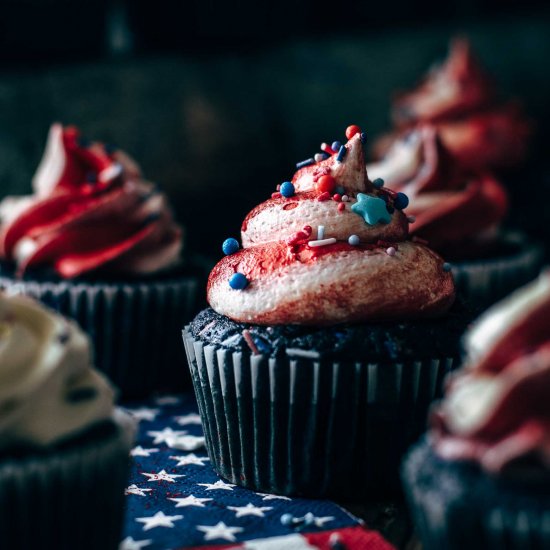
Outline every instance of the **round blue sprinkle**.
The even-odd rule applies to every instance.
[[[359,236],[355,235],[351,235],[348,239],[348,243],[353,246],[356,246],[360,244],[360,240]]]
[[[409,201],[408,196],[401,192],[398,192],[394,200],[394,205],[396,209],[401,210],[405,209],[409,204]]]
[[[231,288],[237,290],[241,290],[245,289],[248,285],[248,280],[244,274],[237,272],[232,275],[229,280],[229,284]]]
[[[223,242],[222,246],[222,250],[225,255],[230,255],[236,253],[239,249],[239,244],[237,240],[233,238],[228,238]]]
[[[311,525],[315,523],[315,517],[313,513],[309,512],[307,513],[306,513],[303,519],[304,519],[305,526],[306,525]]]
[[[331,149],[337,152],[340,148],[341,147],[341,143],[338,141],[334,141],[331,146]]]
[[[379,189],[383,187],[384,185],[384,180],[381,178],[376,178],[372,183],[374,188],[377,189]]]
[[[367,139],[367,134],[363,132],[360,135],[360,139],[362,143],[365,143]]]
[[[294,517],[289,513],[285,513],[280,517],[281,524],[287,526],[292,524],[293,523]]]
[[[280,185],[280,191],[281,195],[287,198],[292,197],[295,193],[295,189],[294,185],[290,182],[286,181]]]
[[[452,267],[450,263],[446,262],[445,262],[442,267],[445,272],[447,272],[451,271]]]

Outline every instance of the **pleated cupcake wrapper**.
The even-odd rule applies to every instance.
[[[417,472],[426,458],[426,453],[416,446],[404,462],[403,473],[404,488],[416,529],[424,550],[463,550],[464,548],[498,550],[545,550],[550,548],[550,492],[536,496],[529,493],[529,489],[524,487],[518,493],[499,492],[492,487],[488,489],[484,486],[475,488],[470,485],[472,479],[466,486],[458,474],[454,478],[437,476],[437,472],[428,474],[434,476],[434,485],[427,485],[426,480],[422,479],[425,474]],[[445,493],[450,490],[454,492],[459,488],[462,494],[459,501],[450,499]]]
[[[94,348],[95,365],[113,381],[124,397],[134,397],[145,396],[156,390],[167,388],[174,392],[190,386],[186,372],[181,366],[185,359],[180,340],[181,326],[196,313],[198,280],[193,277],[146,283],[126,283],[102,284],[98,283],[42,282],[16,281],[6,277],[0,277],[0,288],[32,296],[63,315],[73,318],[91,338]]]
[[[262,492],[320,497],[325,496],[360,497],[368,491],[385,492],[396,489],[400,457],[407,447],[424,430],[428,405],[439,393],[443,377],[458,363],[453,357],[383,364],[360,362],[333,362],[311,357],[311,351],[287,350],[294,356],[275,358],[230,351],[194,339],[186,327],[183,338],[204,428],[207,447],[214,469],[223,477],[234,483]]]
[[[457,291],[465,300],[477,305],[489,305],[504,297],[517,288],[521,287],[535,278],[540,271],[543,259],[543,251],[541,247],[535,244],[526,244],[520,253],[506,258],[472,262],[458,262],[452,265],[452,271]]]
[[[119,545],[124,512],[124,489],[126,485],[129,465],[129,454],[133,437],[133,423],[118,411],[113,429],[66,448],[18,459],[0,459],[0,547],[11,550],[115,550]]]

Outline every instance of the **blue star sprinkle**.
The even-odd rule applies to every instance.
[[[365,222],[370,225],[374,225],[378,223],[389,223],[391,220],[391,216],[387,210],[385,201],[379,198],[361,193],[357,194],[357,202],[351,206],[351,209],[354,213],[359,215],[364,218]]]

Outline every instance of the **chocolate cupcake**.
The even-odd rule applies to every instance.
[[[423,239],[451,263],[457,291],[463,298],[481,306],[490,305],[536,277],[540,270],[543,257],[542,247],[518,232],[502,231],[500,226],[508,210],[508,194],[498,179],[491,171],[467,168],[446,148],[440,132],[434,124],[424,124],[412,130],[394,143],[383,160],[368,164],[367,168],[371,177],[381,178],[387,186],[397,192],[405,192],[410,198],[408,213],[412,215],[411,233],[416,237]]]
[[[144,180],[136,163],[122,152],[99,143],[85,141],[75,128],[54,124],[51,128],[45,153],[33,181],[34,194],[26,197],[7,197],[0,205],[0,250],[1,256],[0,287],[15,290],[37,298],[54,309],[76,320],[92,339],[96,365],[111,378],[125,396],[139,396],[164,387],[177,388],[185,384],[184,374],[176,366],[183,359],[177,336],[181,323],[193,316],[197,292],[197,270],[181,260],[182,230],[174,221],[165,196],[152,184]]]
[[[242,250],[234,238],[224,241],[225,256],[210,274],[207,293],[211,309],[202,312],[184,331],[184,341],[212,463],[218,474],[236,483],[259,491],[314,496],[336,495],[357,498],[369,491],[390,490],[403,449],[421,432],[429,402],[438,394],[442,377],[453,367],[459,356],[458,339],[469,317],[457,309],[449,313],[454,297],[453,279],[442,259],[425,245],[408,240],[408,221],[402,210],[406,205],[406,196],[373,186],[366,174],[361,134],[356,126],[347,129],[348,142],[336,151],[328,147],[324,160],[310,160],[268,200],[251,211],[242,225]]]
[[[444,400],[434,409],[429,434],[411,452],[404,463],[403,478],[405,489],[418,532],[426,549],[492,548],[521,549],[549,548],[548,511],[550,507],[550,355],[550,274],[545,273],[536,281],[518,291],[486,312],[466,335],[468,358],[465,368],[451,377]]]
[[[90,348],[88,339],[76,325],[45,309],[28,297],[0,295],[0,529],[3,547],[27,550],[38,548],[62,550],[75,549],[117,549],[119,541],[124,509],[123,492],[127,478],[134,425],[128,416],[113,408],[114,391],[104,377],[90,367]]]

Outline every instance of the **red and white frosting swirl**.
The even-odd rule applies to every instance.
[[[463,168],[471,170],[513,166],[522,160],[526,153],[530,125],[526,120],[519,105],[514,101],[500,102],[490,81],[473,55],[468,40],[456,38],[451,45],[449,56],[445,62],[433,68],[417,88],[412,91],[398,95],[392,110],[392,117],[397,128],[395,132],[382,137],[374,147],[375,158],[382,158],[393,142],[409,129],[419,124],[429,123],[434,125],[446,149]]]
[[[55,124],[51,127],[44,156],[33,179],[33,195],[25,197],[7,197],[0,205],[0,251],[3,258],[16,263],[19,275],[31,268],[41,266],[52,267],[61,277],[70,278],[97,271],[112,273],[145,274],[160,271],[178,262],[182,245],[182,230],[174,221],[165,196],[156,189],[154,185],[144,180],[136,163],[121,151],[110,152],[102,143],[82,144],[78,129]]]
[[[423,245],[408,241],[408,221],[403,212],[393,207],[395,194],[387,189],[374,189],[366,174],[363,147],[360,137],[357,133],[346,144],[344,157],[340,163],[335,153],[325,160],[300,169],[292,179],[296,194],[286,197],[278,193],[252,210],[242,224],[242,250],[225,257],[213,269],[208,282],[208,300],[213,309],[237,321],[265,324],[295,324],[328,325],[343,322],[435,316],[447,310],[454,300],[454,288],[451,275],[443,269],[443,259]],[[354,210],[357,203],[372,200],[385,211],[386,221],[370,220]],[[333,196],[318,189],[322,176],[331,176],[340,190]],[[249,283],[245,290],[234,290],[227,282],[236,273],[244,275]],[[319,227],[324,228],[324,235],[319,235]]]
[[[410,229],[413,234],[427,240],[436,250],[445,249],[450,244],[470,243],[491,235],[505,216],[508,204],[507,193],[501,185],[490,172],[466,172],[452,157],[443,145],[438,131],[433,125],[424,124],[415,128],[394,143],[383,160],[366,165],[371,178],[382,178],[388,188],[406,193],[411,201],[407,211],[417,219]]]
[[[468,365],[451,379],[444,399],[435,410],[432,419],[433,427],[431,432],[436,451],[447,460],[475,460],[489,473],[497,473],[515,465],[527,463],[550,470],[550,272],[545,272],[539,279],[518,291],[483,314],[466,335]]]

